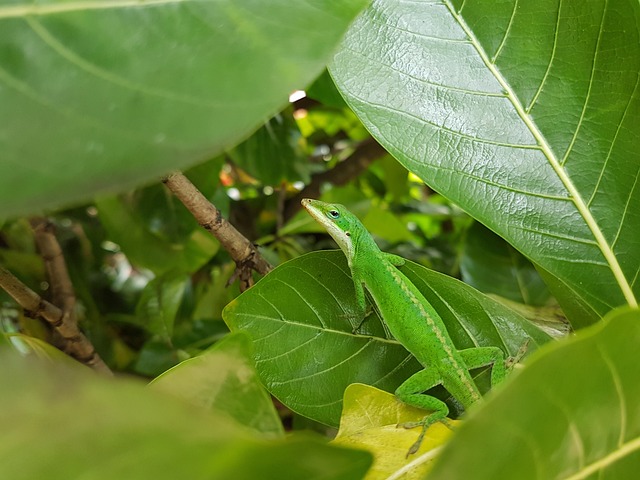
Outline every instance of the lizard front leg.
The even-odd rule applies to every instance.
[[[350,319],[355,319],[357,323],[354,326],[352,322],[352,333],[356,334],[367,318],[373,311],[372,307],[367,304],[364,283],[361,275],[358,270],[352,267],[351,269],[355,292],[355,298],[357,311],[356,311],[355,315],[345,315]]]

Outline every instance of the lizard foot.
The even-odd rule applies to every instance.
[[[527,352],[530,339],[526,339],[520,347],[517,353],[513,356],[508,357],[505,361],[505,367],[508,372],[512,370],[515,366],[517,364],[520,362]]]
[[[436,412],[425,417],[421,420],[416,422],[409,422],[398,424],[397,427],[401,427],[406,429],[410,429],[418,427],[421,427],[421,432],[416,441],[408,450],[405,458],[407,458],[418,451],[430,426],[438,422],[442,423],[448,428],[453,429],[452,425],[445,413],[440,412]]]

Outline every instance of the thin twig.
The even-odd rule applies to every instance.
[[[0,266],[0,285],[17,303],[23,307],[29,316],[42,318],[49,323],[65,342],[64,351],[80,362],[104,374],[112,375],[111,371],[100,357],[91,343],[87,338],[78,328],[77,324],[68,320],[68,316],[58,307],[47,301],[25,285],[7,270]]]
[[[236,263],[236,271],[233,278],[239,278],[241,292],[253,285],[252,270],[264,275],[272,269],[272,265],[261,256],[256,247],[222,216],[221,212],[180,172],[175,172],[162,180],[165,184],[185,206],[197,220],[199,224],[217,238]]]

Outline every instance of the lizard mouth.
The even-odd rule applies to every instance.
[[[321,216],[321,212],[315,207],[313,205],[314,199],[305,198],[301,200],[301,204],[313,218],[319,220],[320,216]]]
[[[306,199],[302,199],[301,203],[303,207],[311,216],[315,220],[320,223],[322,223],[321,219],[322,215],[322,213],[317,209],[318,208],[313,206],[313,202],[312,199],[304,198]]]
[[[301,200],[301,204],[311,216],[315,220],[326,229],[329,234],[347,255],[349,259],[353,250],[351,235],[350,233],[343,230],[332,220],[327,216],[321,207],[324,206],[329,207],[330,205],[318,200],[306,198]]]

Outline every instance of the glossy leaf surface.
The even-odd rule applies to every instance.
[[[636,0],[573,2],[550,0],[532,2],[476,0],[404,2],[377,0],[351,27],[330,69],[339,89],[370,131],[396,158],[438,192],[451,199],[556,278],[561,287],[554,290],[567,314],[579,325],[592,323],[617,305],[637,305],[640,292],[640,214],[640,188],[640,136],[636,135],[640,119],[640,6]]]
[[[270,392],[296,412],[329,425],[338,425],[344,389],[351,383],[364,383],[392,392],[404,380],[420,368],[419,363],[391,336],[375,310],[353,334],[360,321],[356,316],[355,292],[345,258],[341,251],[310,253],[281,265],[226,307],[222,316],[233,331],[239,330],[249,333],[254,343],[257,370]],[[456,346],[461,349],[483,344],[499,346],[511,354],[515,354],[526,338],[530,338],[530,351],[550,338],[514,312],[458,281],[407,261],[402,270],[440,313]]]

